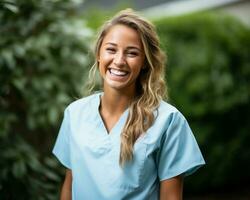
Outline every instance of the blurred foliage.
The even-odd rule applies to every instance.
[[[80,97],[83,92],[87,72],[93,58],[89,51],[93,39],[90,27],[95,29],[113,13],[94,12],[89,15],[78,13],[80,0],[7,0],[0,3],[0,135],[0,199],[58,199],[58,192],[64,171],[51,153],[65,106],[76,98]],[[168,56],[166,76],[169,90],[170,102],[180,109],[188,119],[203,152],[207,163],[197,174],[188,179],[184,190],[193,192],[210,190],[227,186],[249,185],[250,151],[248,147],[250,124],[249,108],[250,84],[250,38],[249,29],[233,18],[221,14],[211,13],[201,13],[192,15],[158,20],[155,23],[159,33],[161,44]],[[82,20],[80,16],[88,20]]]
[[[84,12],[83,12],[82,16],[85,20],[86,19],[87,26],[95,30],[96,30],[100,27],[101,27],[104,22],[113,16],[116,12],[116,10],[114,11],[103,10],[99,8],[90,8],[90,9]]]
[[[1,154],[0,165],[1,169],[0,174],[1,188],[0,199],[8,200],[11,199],[18,199],[22,200],[31,199],[59,199],[58,192],[59,190],[58,185],[61,184],[63,172],[63,170],[59,168],[58,163],[53,159],[49,157],[45,157],[43,160],[43,163],[40,162],[38,153],[28,144],[24,140],[17,137],[12,137],[11,141],[9,140],[5,140],[1,141]]]
[[[249,105],[250,96],[250,30],[234,18],[221,13],[200,13],[190,15],[172,18],[162,19],[155,22],[160,38],[163,49],[167,52],[168,60],[166,74],[169,90],[170,102],[182,111],[187,118],[197,138],[206,159],[207,165],[198,172],[197,175],[187,179],[187,191],[201,191],[214,189],[221,190],[226,187],[242,187],[245,183],[245,187],[249,187],[250,172],[250,151],[248,143],[250,140],[250,103]]]
[[[118,12],[121,10],[128,8],[132,8],[134,3],[134,1],[117,1],[112,7],[108,9],[104,9],[101,7],[97,5],[95,5],[89,6],[86,10],[83,3],[83,7],[84,11],[81,14],[81,15],[85,20],[86,18],[87,26],[89,27],[95,30],[96,30],[102,26],[103,24],[104,23],[111,18]],[[88,0],[88,1],[92,1],[90,0]],[[87,2],[87,0],[86,1],[84,2]]]
[[[0,2],[0,107],[0,177],[0,199],[58,199],[59,184],[62,178],[63,169],[58,166],[58,162],[50,155],[58,130],[64,108],[70,102],[79,97],[82,91],[86,76],[86,67],[90,65],[91,57],[88,51],[92,31],[86,27],[85,21],[79,18],[77,11],[79,1],[67,0],[59,1],[37,0],[8,0]]]

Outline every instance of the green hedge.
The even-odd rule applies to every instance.
[[[58,193],[64,170],[50,154],[61,122],[63,110],[68,103],[81,96],[87,72],[93,58],[89,52],[89,48],[92,41],[90,29],[86,27],[84,20],[80,19],[76,10],[77,5],[69,0],[60,1],[11,0],[0,4],[0,134],[0,199],[58,199]],[[250,37],[249,30],[233,18],[218,14],[209,13],[159,20],[155,22],[160,35],[161,44],[167,53],[168,59],[166,76],[168,83],[170,98],[170,102],[179,108],[185,115],[194,131],[206,160],[208,164],[194,175],[187,179],[185,191],[210,191],[215,188],[222,188],[227,185],[248,184],[250,173],[248,169],[250,165],[250,151],[248,147],[250,124],[249,109],[250,74],[249,57]]]
[[[76,11],[78,6],[74,1],[21,0],[0,2],[0,103],[1,107],[0,116],[0,199],[58,199],[59,186],[61,182],[62,168],[58,167],[58,162],[52,157],[51,152],[61,121],[63,111],[66,105],[81,95],[86,78],[85,72],[90,63],[89,45],[91,30],[85,26],[85,21],[79,18]]]
[[[218,189],[222,189],[228,186],[233,187],[239,185],[241,188],[244,183],[249,186],[250,173],[248,169],[250,168],[250,151],[248,141],[250,141],[250,106],[249,102],[250,98],[250,31],[238,21],[235,18],[227,16],[221,13],[199,13],[185,16],[172,18],[162,19],[155,22],[159,33],[163,49],[167,52],[168,58],[166,77],[169,89],[170,102],[178,107],[185,115],[194,131],[205,157],[207,165],[203,168],[195,175],[187,179],[187,191],[200,191]]]

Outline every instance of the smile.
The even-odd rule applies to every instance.
[[[129,72],[125,71],[112,68],[110,68],[108,69],[111,75],[120,76],[124,76],[128,75]]]

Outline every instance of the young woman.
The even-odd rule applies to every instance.
[[[64,117],[53,152],[63,165],[67,168],[65,180],[61,192],[61,200],[67,200],[71,199],[78,200],[182,200],[183,177],[190,174],[204,164],[204,160],[187,121],[177,109],[164,101],[165,84],[163,79],[164,71],[164,56],[159,46],[158,37],[152,24],[135,13],[131,10],[123,10],[104,24],[98,37],[95,50],[96,62],[91,71],[93,78],[95,70],[100,72],[104,90],[78,100],[70,104],[65,110]]]

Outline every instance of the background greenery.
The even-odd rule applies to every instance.
[[[155,22],[160,36],[162,47],[167,52],[168,58],[166,77],[169,86],[170,102],[175,105],[182,111],[188,120],[199,142],[202,151],[208,164],[195,175],[187,179],[186,185],[189,192],[220,191],[225,190],[230,193],[230,188],[234,191],[249,188],[250,166],[250,151],[248,143],[250,139],[250,118],[249,114],[250,110],[250,38],[250,31],[234,18],[226,16],[221,13],[198,13],[193,15],[164,19]]]
[[[90,52],[95,30],[108,15],[101,12],[89,14],[79,12],[77,1],[60,1],[10,0],[0,3],[0,152],[0,199],[46,199],[58,199],[59,188],[63,177],[64,170],[51,154],[52,149],[61,122],[63,110],[67,104],[82,96],[88,70],[93,60],[93,56]],[[219,13],[200,13],[192,15],[163,19],[154,22],[156,26],[160,37],[162,48],[166,51],[168,58],[166,75],[171,103],[178,107],[184,114],[190,123],[206,160],[207,165],[186,180],[185,193],[190,194],[218,192],[226,188],[249,188],[250,149],[248,147],[250,124],[249,109],[250,83],[250,33],[249,29],[233,18]]]
[[[1,105],[0,118],[0,199],[58,199],[58,193],[62,178],[63,170],[51,155],[51,151],[56,137],[64,108],[71,101],[80,97],[84,85],[86,67],[90,65],[89,45],[90,37],[92,33],[90,29],[86,27],[85,21],[79,18],[77,11],[78,4],[70,1],[24,0],[2,2],[0,6],[0,84],[0,101]]]

